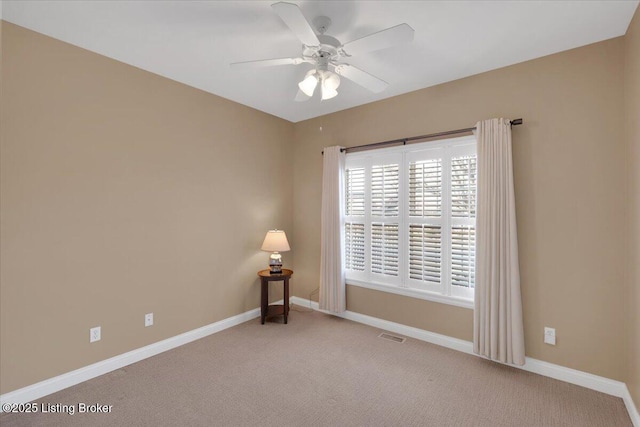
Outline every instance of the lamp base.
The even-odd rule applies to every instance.
[[[282,272],[282,260],[281,256],[278,252],[274,252],[270,257],[269,264],[270,270],[270,274],[281,274]]]

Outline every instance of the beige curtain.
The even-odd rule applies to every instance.
[[[476,276],[474,322],[474,352],[500,362],[521,365],[525,363],[524,339],[522,315],[513,176],[511,129],[509,120],[500,118],[478,122],[476,126],[476,135],[478,143],[477,154],[478,158]]]
[[[346,310],[345,272],[343,268],[344,262],[344,217],[343,213],[345,160],[345,153],[341,151],[341,147],[333,146],[324,149],[323,164],[321,223],[321,260],[319,298],[319,305],[320,309],[340,314]]]

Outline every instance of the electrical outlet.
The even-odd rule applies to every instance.
[[[90,329],[90,343],[101,340],[101,327],[99,326]]]
[[[152,326],[153,324],[153,313],[149,313],[145,315],[145,327]]]
[[[556,332],[555,328],[545,327],[544,330],[544,343],[552,345],[556,345]]]

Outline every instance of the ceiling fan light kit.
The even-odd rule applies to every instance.
[[[384,49],[403,43],[412,42],[414,35],[414,30],[406,23],[389,28],[343,44],[338,39],[324,34],[331,24],[331,20],[325,16],[318,16],[313,20],[315,31],[296,4],[280,2],[271,5],[274,11],[299,39],[303,43],[302,50],[302,56],[297,58],[284,58],[239,62],[230,65],[248,68],[282,65],[297,65],[305,63],[313,64],[314,68],[308,71],[303,80],[298,83],[299,91],[295,98],[296,101],[305,101],[313,97],[317,86],[320,86],[321,100],[327,100],[337,96],[341,76],[375,93],[382,92],[388,86],[387,82],[343,61],[355,54]]]
[[[328,100],[338,95],[337,89],[340,84],[340,79],[338,75],[328,70],[328,61],[320,59],[316,68],[308,71],[306,74],[304,79],[298,84],[299,88],[308,98],[304,98],[296,97],[296,100],[306,100],[312,97],[319,82],[320,83],[321,93],[321,100]]]

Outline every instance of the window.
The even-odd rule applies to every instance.
[[[476,142],[473,136],[440,141],[347,154],[345,182],[345,261],[347,283],[396,293],[471,307],[475,280],[476,154]]]

